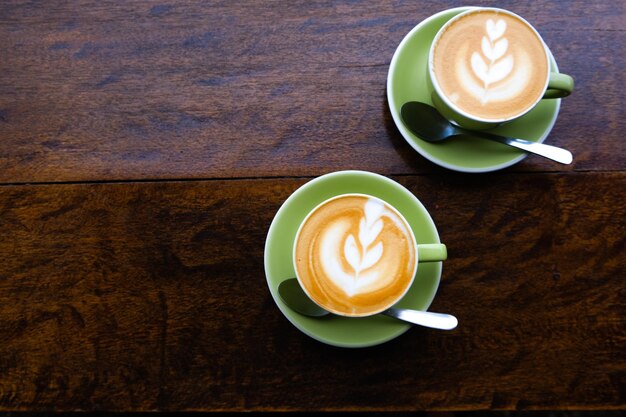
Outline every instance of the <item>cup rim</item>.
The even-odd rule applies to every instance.
[[[512,116],[504,118],[484,118],[473,115],[461,109],[455,104],[444,94],[434,73],[433,67],[434,53],[435,47],[443,34],[452,24],[466,15],[487,11],[493,11],[499,13],[507,14],[523,22],[537,37],[542,45],[547,65],[546,75],[543,89],[544,93],[548,86],[551,72],[549,51],[546,43],[534,26],[521,16],[511,11],[496,7],[473,7],[468,10],[462,12],[448,20],[437,32],[431,44],[428,59],[428,74],[435,90],[441,100],[454,111],[471,120],[484,123],[503,123],[517,119],[523,116],[532,110],[543,99],[543,94],[538,97],[534,102],[521,112]]]
[[[370,194],[362,193],[343,193],[331,197],[321,202],[311,209],[300,223],[294,239],[292,254],[292,262],[295,274],[299,284],[307,296],[316,304],[320,307],[336,315],[355,318],[372,316],[380,313],[388,309],[399,302],[405,296],[412,286],[417,273],[419,262],[418,243],[413,230],[410,224],[401,212],[392,204],[381,198]],[[312,297],[300,278],[296,264],[296,250],[299,237],[303,227],[311,216],[322,206],[336,199],[355,196],[360,197],[372,198],[382,202],[397,215],[398,215],[408,230],[413,244],[414,252],[414,264],[411,278],[402,293],[391,302],[386,304],[383,308],[363,314],[351,314],[334,310],[320,304]]]

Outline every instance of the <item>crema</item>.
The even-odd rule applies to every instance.
[[[453,21],[440,35],[433,48],[433,73],[440,90],[449,102],[468,115],[486,120],[501,120],[513,118],[522,114],[535,105],[542,97],[547,85],[549,72],[549,62],[543,42],[534,29],[523,20],[510,14],[488,9],[469,13]]]
[[[296,238],[294,254],[297,275],[304,290],[314,302],[334,313],[349,316],[363,316],[377,313],[389,307],[405,294],[411,284],[417,268],[417,246],[410,227],[396,209],[380,199],[370,196],[350,194],[331,199],[315,209],[302,224]]]

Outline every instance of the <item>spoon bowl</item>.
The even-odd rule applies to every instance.
[[[301,287],[296,278],[290,278],[280,283],[278,290],[281,299],[288,307],[297,312],[306,316],[315,317],[323,317],[332,313],[319,306],[309,298]],[[448,314],[438,313],[416,310],[398,308],[392,307],[380,313],[414,324],[444,330],[452,330],[458,325],[458,321],[456,317]]]
[[[441,142],[457,134],[456,130],[454,125],[446,119],[433,107],[420,102],[408,102],[403,105],[401,109],[401,115],[408,128],[423,139],[429,142]]]
[[[521,139],[501,136],[481,131],[472,131],[455,125],[447,119],[435,108],[425,103],[412,101],[405,103],[401,109],[401,115],[404,122],[408,129],[425,141],[435,143],[441,142],[455,138],[459,139],[463,137],[475,137],[494,141],[523,150],[527,152],[536,154],[563,164],[570,164],[573,159],[572,153],[564,149],[541,143],[533,142]]]

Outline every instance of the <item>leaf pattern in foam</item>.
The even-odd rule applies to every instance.
[[[351,233],[347,238],[344,244],[344,255],[347,261],[354,270],[357,275],[360,268],[361,260],[361,256],[354,237]]]
[[[504,56],[507,52],[509,47],[509,41],[504,37],[507,27],[506,22],[501,19],[495,22],[491,19],[488,19],[485,26],[486,35],[482,37],[480,50],[482,55],[476,51],[472,53],[470,60],[471,67],[476,77],[482,81],[484,90],[481,101],[485,104],[488,100],[489,85],[505,79],[513,70],[514,62],[512,55]],[[483,56],[487,59],[486,62]]]
[[[372,200],[367,200],[364,211],[365,215],[361,219],[359,223],[359,230],[358,235],[360,248],[352,234],[349,235],[344,244],[344,255],[347,261],[353,269],[355,274],[355,280],[359,277],[360,272],[373,266],[381,259],[383,252],[383,243],[379,242],[372,247],[370,247],[382,231],[384,224],[382,218],[384,211],[384,205],[378,201]]]
[[[366,254],[363,258],[362,262],[360,266],[360,270],[359,272],[367,269],[371,267],[377,263],[381,259],[383,251],[383,244],[384,243],[380,242],[373,247],[367,250]]]
[[[505,58],[493,64],[489,71],[489,75],[490,83],[495,83],[503,79],[512,71],[513,67],[513,57],[509,55]]]
[[[505,54],[508,49],[508,41],[506,38],[498,40],[494,45],[484,36],[481,43],[483,55],[491,61],[494,61],[499,59]]]
[[[481,56],[476,52],[474,52],[471,57],[471,65],[475,75],[484,83],[487,83],[488,71],[488,67]]]
[[[488,36],[491,41],[494,41],[503,36],[506,30],[506,22],[500,18],[496,23],[491,19],[486,20],[486,31]]]
[[[365,219],[366,218],[362,218],[360,223],[359,232],[359,240],[364,248],[368,247],[376,238],[381,232],[383,227],[383,222],[380,218],[371,225],[368,225]]]

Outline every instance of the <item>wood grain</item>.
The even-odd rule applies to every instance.
[[[577,89],[565,100],[548,142],[572,150],[575,164],[566,167],[533,156],[502,172],[477,176],[453,173],[424,160],[402,139],[389,114],[385,86],[390,60],[401,39],[419,22],[438,11],[463,5],[457,2],[319,0],[273,1],[6,1],[0,5],[0,344],[0,411],[250,411],[273,410],[379,411],[538,410],[626,410],[625,309],[626,236],[624,87],[626,83],[624,4],[598,1],[499,2],[498,6],[520,13],[539,29],[563,71],[574,76]],[[267,289],[263,264],[264,239],[276,210],[295,189],[317,175],[344,169],[362,169],[392,176],[420,198],[432,215],[450,254],[432,310],[452,312],[461,323],[452,333],[415,328],[395,340],[373,348],[350,350],[326,346],[302,334],[281,315]]]
[[[417,154],[402,138],[391,120],[386,100],[385,86],[389,63],[397,45],[411,28],[433,13],[460,5],[455,1],[427,2],[403,1],[393,2],[307,1],[279,2],[179,1],[172,3],[157,1],[125,2],[83,0],[50,2],[5,1],[0,9],[0,178],[0,183],[21,183],[143,179],[232,178],[280,176],[312,176],[339,169],[365,169],[387,174],[444,172]],[[563,70],[576,78],[576,92],[563,101],[560,116],[548,142],[572,150],[576,163],[566,167],[535,157],[513,167],[509,171],[616,171],[626,166],[626,149],[621,133],[626,128],[623,108],[625,77],[624,7],[606,2],[577,0],[566,4],[556,1],[500,4],[528,18],[540,30]]]
[[[626,177],[623,173],[522,174],[502,173],[477,177],[462,175],[403,176],[395,178],[415,194],[430,211],[450,252],[432,309],[457,314],[461,325],[451,333],[415,328],[391,342],[372,348],[349,350],[326,346],[303,335],[279,313],[266,286],[263,267],[264,239],[274,214],[285,198],[308,179],[290,179],[0,186],[0,367],[0,409],[9,410],[360,410],[414,411],[419,410],[623,409],[626,368],[623,353],[625,338],[624,300]]]

